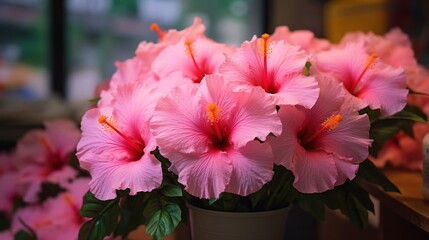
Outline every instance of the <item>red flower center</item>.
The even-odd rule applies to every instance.
[[[321,124],[321,128],[309,134],[307,132],[301,133],[299,133],[298,137],[302,146],[306,149],[309,150],[314,149],[314,141],[322,134],[330,131],[338,127],[338,125],[342,122],[343,118],[341,114],[334,114],[329,117]]]
[[[106,115],[102,115],[98,118],[98,122],[104,127],[104,130],[116,132],[122,139],[124,139],[127,144],[129,148],[129,150],[133,157],[131,158],[134,160],[138,160],[144,155],[144,151],[145,143],[141,138],[138,140],[132,138],[128,136],[121,132],[118,128],[113,125],[115,125],[113,121],[107,119]]]

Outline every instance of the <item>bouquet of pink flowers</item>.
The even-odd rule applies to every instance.
[[[409,130],[415,122],[425,122],[425,116],[418,108],[407,105],[408,88],[406,71],[379,48],[375,48],[364,38],[355,37],[336,45],[317,38],[309,31],[290,32],[287,27],[279,27],[272,35],[264,34],[245,42],[238,48],[213,41],[204,35],[205,27],[197,17],[193,25],[181,31],[173,30],[163,31],[155,24],[151,28],[159,34],[159,43],[141,42],[132,58],[117,64],[118,70],[111,78],[108,88],[101,91],[97,106],[85,112],[81,124],[82,136],[76,148],[81,167],[89,171],[92,178],[80,214],[91,219],[81,227],[80,238],[101,239],[106,236],[125,236],[141,224],[146,224],[146,231],[156,238],[160,238],[173,231],[182,219],[186,220],[186,203],[221,211],[261,211],[282,208],[295,203],[319,218],[323,218],[325,207],[341,210],[351,221],[363,226],[367,223],[368,210],[373,212],[373,206],[368,194],[359,184],[363,180],[378,184],[388,191],[398,191],[368,159],[369,155],[376,156],[386,140],[402,129]],[[402,58],[415,59],[412,55],[401,54]]]

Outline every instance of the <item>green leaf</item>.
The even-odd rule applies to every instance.
[[[10,223],[9,219],[6,214],[7,213],[1,212],[0,213],[0,232],[9,228],[10,228]]]
[[[426,116],[419,111],[419,109],[415,107],[408,105],[403,109],[403,110],[391,116],[386,117],[381,119],[381,120],[390,119],[399,119],[412,121],[417,122],[426,123]]]
[[[117,204],[103,211],[98,217],[92,219],[87,222],[80,228],[79,235],[79,240],[84,240],[88,239],[95,240],[102,240],[106,236],[110,235],[116,227],[118,223],[118,219],[120,211],[119,206]]]
[[[149,201],[145,209],[143,214],[147,220],[146,225],[146,231],[155,239],[160,239],[171,233],[177,226],[181,220],[181,210],[178,204],[170,202],[166,202],[164,199],[157,197],[152,197]]]
[[[409,89],[409,94],[413,94],[425,96],[429,96],[429,94],[428,93],[418,92],[411,89]]]
[[[305,194],[299,193],[297,199],[298,203],[300,207],[304,210],[309,213],[317,219],[322,221],[325,217],[325,207],[323,203],[320,199],[319,194]]]
[[[357,176],[366,180],[370,182],[371,183],[376,184],[382,187],[384,191],[393,192],[400,192],[400,191],[383,173],[368,159],[361,163],[358,171]]]
[[[161,194],[167,197],[182,197],[183,195],[182,188],[180,186],[169,184],[165,184],[161,189]]]
[[[14,236],[14,240],[37,240],[37,237],[36,236],[29,233],[23,230],[19,230]]]
[[[122,236],[125,238],[130,232],[134,230],[141,225],[145,224],[145,219],[143,215],[143,211],[146,206],[146,202],[148,197],[150,193],[141,192],[134,196],[127,196],[122,198],[121,203],[120,220],[117,227],[116,227],[114,235],[117,236]]]
[[[119,197],[113,200],[104,201],[98,200],[92,193],[88,192],[84,195],[84,200],[82,208],[80,210],[80,214],[85,217],[94,218],[87,222],[80,228],[79,235],[79,239],[83,240],[84,239],[102,239],[106,236],[112,233],[116,227],[118,223],[118,219],[120,212],[119,201],[121,198]]]
[[[94,98],[87,100],[91,103],[98,103],[98,101],[102,98],[98,97],[96,98]]]
[[[308,76],[310,75],[310,69],[312,65],[311,62],[307,61],[305,64],[304,68],[303,69],[303,75]]]
[[[349,217],[350,221],[358,226],[363,229],[364,228],[368,225],[368,212],[366,208],[353,196],[348,194],[347,199],[347,210],[343,209],[340,210],[345,214],[345,215]]]
[[[60,193],[65,191],[66,190],[58,185],[58,184],[50,182],[43,182],[41,185],[41,190],[38,194],[38,198],[40,202],[42,202],[49,198],[57,196]]]
[[[110,203],[114,202],[114,200],[110,200],[104,201],[98,199],[89,191],[84,195],[83,199],[83,203],[82,207],[79,212],[81,216],[91,218],[97,217],[106,207]]]
[[[212,205],[220,199],[218,198],[211,198],[208,200],[208,204],[211,205]]]
[[[358,184],[357,185],[356,180],[354,180],[354,181],[346,183],[350,194],[366,209],[374,213],[374,205],[371,199],[370,198],[369,193]]]

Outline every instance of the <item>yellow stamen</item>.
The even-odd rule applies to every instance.
[[[326,119],[322,124],[323,128],[327,130],[332,130],[338,127],[338,125],[342,122],[343,118],[340,114],[335,114],[337,115],[333,115]]]
[[[221,109],[217,104],[212,102],[213,103],[209,103],[207,107],[207,118],[208,120],[211,124],[215,132],[219,142],[223,142],[223,138],[219,125],[219,121],[221,117]]]
[[[164,40],[165,32],[163,32],[160,28],[158,24],[154,23],[152,23],[150,27],[150,29],[158,34],[159,40],[159,41],[163,41]]]
[[[195,58],[195,55],[193,45],[192,47],[193,43],[191,40],[186,40],[185,43],[186,51],[187,55],[191,58],[197,73],[197,80],[198,82],[203,78],[204,74],[200,67],[199,66]]]
[[[209,122],[212,123],[213,123],[219,120],[221,116],[221,111],[220,107],[219,107],[214,103],[209,103],[207,107],[207,117]]]
[[[303,140],[302,145],[309,143],[319,136],[321,134],[332,130],[338,127],[341,122],[342,122],[343,118],[341,114],[334,114],[329,117],[321,124],[322,126],[321,128],[309,137]]]
[[[351,93],[355,93],[357,87],[360,82],[360,81],[363,76],[367,71],[374,63],[378,56],[374,53],[372,53],[367,59],[365,65],[364,63],[364,68],[358,77],[353,84],[352,88],[351,89]]]

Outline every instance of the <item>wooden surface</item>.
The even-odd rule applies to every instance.
[[[414,171],[394,170],[384,170],[385,175],[400,189],[401,193],[386,193],[376,186],[369,184],[365,184],[364,186],[370,193],[380,200],[381,205],[388,209],[412,224],[429,233],[429,201],[424,198],[422,192],[422,174],[418,171]]]

